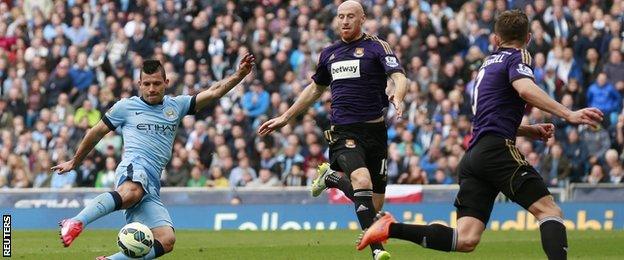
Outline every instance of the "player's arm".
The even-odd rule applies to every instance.
[[[522,136],[530,138],[530,139],[546,141],[553,136],[555,128],[553,124],[547,123],[539,123],[541,124],[525,125],[520,125],[517,132],[517,136]]]
[[[559,103],[553,100],[540,88],[529,78],[523,78],[515,80],[512,84],[522,99],[524,99],[528,103],[542,110],[550,113],[562,118],[567,119],[569,118],[572,112],[571,110]]]
[[[79,145],[78,149],[72,159],[68,161],[55,166],[51,168],[52,171],[56,171],[60,174],[70,171],[76,168],[84,159],[87,155],[104,136],[111,130],[103,120],[100,120],[94,127],[87,131],[87,133],[84,138]]]
[[[326,90],[327,86],[319,85],[313,81],[304,89],[295,102],[285,113],[280,116],[267,121],[261,125],[258,131],[259,135],[264,135],[269,134],[274,131],[284,126],[289,120],[303,112],[315,102],[322,94]]]
[[[517,132],[517,136],[527,136],[529,133],[531,129],[531,125],[520,125],[518,128]]]
[[[603,118],[603,114],[599,109],[593,108],[587,108],[575,111],[571,111],[566,107],[550,98],[543,90],[536,85],[532,79],[528,78],[519,78],[511,83],[522,99],[523,99],[528,103],[542,110],[560,117],[573,124],[587,124],[596,127]]]
[[[403,101],[408,90],[408,81],[405,75],[405,73],[398,59],[387,42],[377,39],[373,42],[376,42],[374,52],[386,75],[389,75],[393,82],[395,87],[394,92],[390,95],[389,100],[394,106],[396,110],[396,115],[397,119],[402,118],[404,107]]]
[[[395,87],[394,93],[388,98],[394,105],[397,112],[397,118],[401,118],[404,110],[404,106],[403,101],[407,92],[408,88],[408,81],[404,73],[400,72],[393,72],[390,76],[394,83]]]
[[[251,54],[247,53],[243,58],[240,63],[239,69],[232,75],[214,84],[209,88],[197,94],[195,102],[195,112],[200,110],[203,108],[212,100],[220,98],[230,91],[234,87],[237,85],[250,73],[251,69],[255,63],[255,57]]]
[[[267,135],[287,124],[290,119],[298,115],[310,106],[313,102],[317,100],[331,83],[332,77],[327,68],[327,57],[328,53],[325,48],[319,56],[319,60],[315,73],[312,77],[312,82],[304,89],[295,102],[285,113],[275,118],[269,120],[265,122],[259,127],[258,132],[261,135]]]
[[[284,117],[288,122],[292,118],[307,110],[323,93],[326,90],[327,86],[318,85],[314,81],[308,85],[294,103],[281,117]]]

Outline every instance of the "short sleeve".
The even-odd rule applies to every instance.
[[[108,127],[112,131],[121,126],[125,123],[126,119],[127,111],[127,99],[122,99],[114,104],[105,114],[102,118],[102,120]]]
[[[383,67],[386,74],[387,75],[397,72],[405,73],[398,59],[392,50],[389,44],[383,40],[377,39],[377,46],[376,51],[378,60]]]
[[[324,51],[319,56],[319,61],[316,70],[315,74],[312,76],[312,80],[318,85],[325,86],[329,86],[331,83],[332,79],[330,74],[327,68],[326,58],[325,57],[326,55]]]
[[[523,78],[529,78],[534,81],[534,77],[533,70],[531,64],[531,57],[527,50],[522,49],[520,52],[515,53],[509,58],[507,66],[509,81],[511,83],[516,80]]]
[[[174,103],[175,101],[180,109],[180,114],[185,115],[193,115],[195,114],[196,104],[196,96],[185,95],[181,95],[174,98]]]

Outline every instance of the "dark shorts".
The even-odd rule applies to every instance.
[[[454,203],[457,209],[458,218],[465,216],[471,216],[481,220],[484,224],[488,223],[495,199],[500,192],[526,209],[539,199],[550,194],[538,172],[528,163],[516,147],[514,141],[493,135],[486,135],[481,138],[463,157],[459,165],[459,180],[460,188]]]
[[[329,153],[331,169],[344,172],[348,177],[354,171],[359,168],[367,168],[370,173],[374,193],[384,194],[387,183],[387,169],[386,162],[388,145],[387,144],[387,127],[383,121],[378,123],[357,123],[345,125],[333,125],[331,129],[324,132],[325,137],[329,144]]]

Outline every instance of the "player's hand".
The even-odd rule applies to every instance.
[[[67,161],[52,167],[51,169],[52,171],[57,173],[58,174],[62,174],[70,171],[74,169],[75,169],[75,164],[73,159],[69,161]]]
[[[239,66],[239,71],[242,75],[246,75],[250,73],[252,71],[251,70],[255,64],[255,58],[252,53],[248,53],[244,55],[244,56],[241,60]]]
[[[582,109],[572,112],[566,120],[570,123],[577,124],[586,124],[592,126],[593,128],[597,128],[603,120],[604,115],[599,109],[592,107]]]
[[[285,117],[281,116],[277,117],[269,120],[265,122],[260,126],[258,130],[258,134],[262,136],[267,135],[284,126],[288,123],[288,121]]]
[[[393,104],[396,111],[396,116],[397,120],[401,120],[403,115],[404,107],[403,101],[398,101],[393,94],[389,97],[389,101]]]
[[[550,138],[553,136],[555,127],[553,124],[549,123],[542,123],[538,124],[530,125],[530,131],[528,131],[527,136],[528,137],[535,140],[541,140],[545,142]]]

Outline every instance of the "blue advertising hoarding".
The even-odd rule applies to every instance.
[[[196,229],[219,230],[235,229],[242,230],[312,230],[359,229],[352,205],[311,204],[307,205],[285,204],[256,204],[254,205],[175,205],[167,207],[177,229]],[[624,229],[624,203],[570,202],[561,204],[566,225],[569,230],[605,230]],[[451,203],[420,203],[416,204],[387,204],[385,210],[392,212],[400,221],[422,224],[434,222],[439,222],[454,226],[456,213]],[[25,208],[1,207],[2,214],[12,214],[14,229],[48,229],[57,228],[59,220],[75,215],[79,212],[80,208]],[[534,217],[518,206],[512,203],[496,203],[488,228],[494,230],[535,230],[539,228]],[[90,224],[89,228],[120,228],[124,223],[125,219],[121,210]]]

